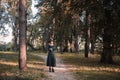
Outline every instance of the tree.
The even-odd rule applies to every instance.
[[[118,16],[119,17],[118,13],[119,15],[120,7],[119,5],[120,1],[118,0],[113,0],[115,1],[111,0],[104,0],[104,5],[103,3],[104,7],[104,19],[105,17],[104,21],[105,19],[104,23],[105,21],[104,25],[105,27],[103,29],[103,51],[101,55],[101,62],[104,63],[113,63],[113,61],[112,57],[115,44],[114,46],[115,42],[113,41],[116,39],[120,39],[119,34],[117,34],[115,33],[120,31],[120,29],[118,28],[120,25],[118,23],[114,23],[114,19],[115,21],[119,20]],[[118,44],[119,44],[119,43],[117,40]]]
[[[119,25],[120,17],[119,19],[120,13],[120,7],[119,5],[120,1],[118,0],[46,0],[46,2],[47,6],[41,8],[45,9],[45,11],[47,15],[46,17],[49,16],[53,15],[51,19],[48,19],[51,21],[48,21],[49,29],[52,28],[50,27],[52,23],[52,25],[53,30],[52,31],[54,32],[56,41],[59,47],[61,47],[61,52],[64,48],[67,52],[68,42],[69,40],[71,45],[73,40],[73,42],[75,42],[76,47],[75,47],[77,52],[77,45],[76,45],[78,42],[78,36],[82,35],[82,38],[84,35],[85,49],[85,57],[88,57],[88,53],[91,48],[91,52],[92,53],[94,53],[94,49],[97,50],[97,46],[96,45],[99,41],[100,44],[101,42],[100,47],[102,48],[98,49],[102,52],[101,57],[101,62],[106,63],[112,63],[113,61],[112,59],[113,53],[119,53],[120,51],[120,42],[119,44],[120,37],[119,33],[120,31],[120,27],[119,29],[120,23]],[[80,22],[80,17],[84,17],[85,20],[84,20]],[[44,17],[44,21],[43,22],[48,20],[47,18],[45,19]],[[75,19],[74,16],[77,14],[78,15]],[[90,49],[89,46],[90,42],[91,43],[91,47]],[[49,11],[51,11],[51,14],[49,14]],[[50,8],[46,7],[48,6],[52,8]],[[54,25],[53,24],[53,19],[54,21]],[[64,43],[65,49],[63,46]],[[85,12],[84,14],[83,16],[83,12]],[[53,25],[54,27],[53,29]],[[78,25],[79,24],[81,25]],[[116,28],[113,28],[114,27]]]
[[[27,26],[27,22],[25,21],[27,21],[26,17],[27,19],[26,14],[26,0],[19,0],[19,69],[23,71],[27,69],[27,65],[26,60],[27,60],[26,53],[26,32]]]
[[[18,5],[17,7],[18,3],[19,0],[13,1],[15,0],[9,0],[8,2],[9,6],[10,6],[8,11],[10,11],[8,12],[12,15],[13,19],[13,23],[12,21],[13,25],[12,27],[13,29],[13,33],[14,39],[13,37],[14,49],[12,49],[16,52],[18,48],[18,33],[19,35],[18,30],[19,25],[18,22]]]

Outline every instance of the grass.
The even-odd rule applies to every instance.
[[[26,71],[20,72],[18,68],[18,53],[10,52],[0,52],[0,80],[41,80],[42,78],[46,78],[46,77],[43,70],[44,70],[44,65],[45,65],[42,59],[38,56],[31,55],[33,54],[31,53],[30,55],[28,51],[27,56],[27,65],[28,69]]]
[[[71,65],[73,66],[69,66],[69,69],[75,73],[77,80],[120,80],[120,66],[118,65],[106,64],[102,64],[98,61],[100,61],[100,55],[96,54],[92,55],[89,55],[89,58],[84,58],[84,56],[81,52],[81,54],[68,53],[64,53],[66,54],[57,54],[57,56],[63,59],[64,63],[69,64],[67,65]],[[120,56],[117,56],[117,59],[116,56],[113,58],[116,62],[120,62]]]
[[[70,65],[67,68],[71,70],[75,75],[77,79],[78,80],[120,80],[120,66],[118,65],[103,64],[99,63],[100,59],[100,56],[98,54],[90,55],[89,54],[89,58],[84,58],[84,55],[82,54],[67,53],[63,54],[56,54],[56,56],[62,58],[64,62],[64,63]],[[42,80],[44,77],[44,80],[48,79],[46,75],[45,77],[44,67],[45,69],[45,64],[43,60],[38,56],[40,53],[36,52],[28,52],[27,55],[27,63],[28,69],[26,71],[22,72],[19,71],[18,66],[18,53],[10,52],[0,52],[0,80]],[[112,59],[116,60],[114,61],[120,63],[120,56],[114,56],[114,58]],[[33,55],[33,54],[37,54],[37,55]]]
[[[119,78],[120,73],[115,73],[102,71],[88,71],[82,70],[84,71],[76,71],[76,76],[78,76],[78,80],[80,79],[81,80],[120,80],[120,76]]]

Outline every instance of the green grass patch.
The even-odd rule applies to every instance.
[[[81,53],[79,54],[70,53],[66,53],[64,54],[57,54],[58,57],[62,58],[65,64],[71,65],[73,66],[69,66],[72,68],[70,68],[72,72],[74,72],[76,76],[77,79],[78,77],[78,80],[120,80],[120,67],[119,65],[109,64],[104,64],[100,63],[100,55],[96,54],[92,55],[93,54],[89,55],[89,58],[85,58],[84,56],[85,55]],[[116,59],[116,56],[112,58],[117,62],[120,62],[120,57]]]
[[[119,78],[120,73],[104,72],[105,71],[76,71],[76,75],[78,78],[78,80],[120,80],[120,76]]]
[[[18,66],[18,53],[10,52],[0,52],[0,80],[41,80],[43,78],[47,78],[44,73],[44,65],[45,65],[42,59],[38,56],[32,55],[33,54],[35,53],[29,53],[28,51],[27,56],[27,65],[28,69],[26,71],[20,72]],[[34,54],[38,54],[40,53],[36,53]]]

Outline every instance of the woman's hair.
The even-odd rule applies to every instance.
[[[47,43],[50,43],[54,41],[51,39],[47,41],[49,42]]]

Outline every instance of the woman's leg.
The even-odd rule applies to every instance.
[[[51,72],[51,66],[49,66],[49,72]]]
[[[54,67],[52,67],[52,72],[54,72]]]

